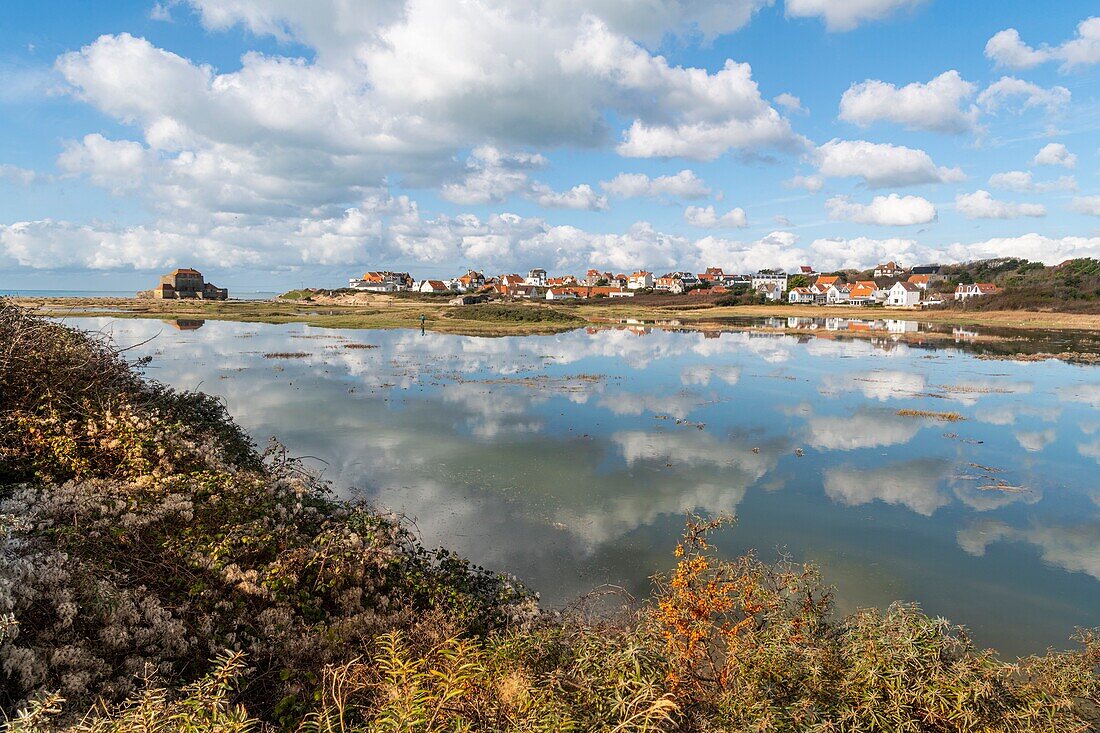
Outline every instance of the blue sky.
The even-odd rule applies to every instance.
[[[437,277],[471,265],[498,272],[540,265],[555,271],[699,269],[713,264],[736,270],[810,263],[822,268],[874,265],[877,260],[952,261],[1010,254],[1053,262],[1072,256],[1100,256],[1100,23],[1094,2],[949,3],[944,0],[762,0],[550,1],[340,0],[194,0],[97,3],[13,1],[0,19],[0,289],[69,287],[77,275],[85,287],[135,289],[171,266],[198,266],[214,281],[239,289],[338,284],[362,269],[397,268]]]

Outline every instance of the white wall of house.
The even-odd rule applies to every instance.
[[[890,290],[885,305],[897,307],[910,307],[918,305],[920,301],[920,291],[916,289],[912,290],[906,289],[901,282],[897,282]]]

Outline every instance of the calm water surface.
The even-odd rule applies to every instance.
[[[481,564],[517,574],[551,603],[563,604],[606,582],[644,596],[654,570],[667,568],[686,512],[736,512],[738,524],[717,539],[729,555],[753,548],[766,559],[781,551],[821,564],[844,610],[906,598],[970,628],[978,642],[1015,654],[1065,646],[1074,627],[1100,624],[1100,368],[1048,362],[984,361],[950,341],[910,346],[887,334],[873,341],[733,332],[708,334],[629,328],[510,338],[463,337],[405,330],[361,331],[215,322],[70,319],[73,324],[110,331],[122,346],[154,339],[131,353],[155,354],[151,376],[182,389],[198,389],[224,397],[232,414],[261,443],[273,435],[313,462],[342,494],[360,494],[410,516],[428,544],[446,544]],[[966,420],[952,423],[897,415],[899,408],[960,413]],[[305,359],[266,359],[270,352],[307,352]]]

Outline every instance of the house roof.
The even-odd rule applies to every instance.
[[[899,281],[893,286],[896,287],[901,286],[905,291],[910,292],[919,292],[920,289],[912,283],[903,281]]]
[[[178,268],[169,273],[172,275],[201,275],[200,271],[190,268]]]
[[[908,282],[916,284],[921,284],[919,283],[928,284],[931,275],[926,274],[913,274],[908,278]]]
[[[850,297],[855,298],[868,298],[873,296],[876,289],[873,285],[869,285],[862,283],[858,283],[850,289]]]
[[[835,282],[839,280],[839,276],[819,276],[816,280],[815,284],[827,287]]]
[[[804,266],[800,266],[800,272],[803,274],[808,274],[814,272],[812,266],[802,265]]]

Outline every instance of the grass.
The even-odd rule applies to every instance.
[[[713,731],[902,731],[946,733],[1084,731],[1100,722],[1100,638],[1091,630],[1077,633],[1077,649],[1008,661],[974,647],[963,629],[905,604],[841,615],[816,568],[787,560],[723,559],[711,545],[713,532],[731,520],[689,518],[671,574],[655,578],[653,597],[616,615],[544,611],[518,581],[470,565],[447,550],[428,550],[401,521],[375,508],[337,499],[278,444],[260,453],[215,399],[196,393],[180,393],[148,381],[110,343],[0,303],[0,557],[0,709],[12,716],[11,733],[50,730],[90,733],[154,731],[276,731],[363,733],[378,731],[549,733],[555,731],[706,733]]]
[[[271,352],[263,354],[263,358],[268,359],[295,359],[306,358],[311,355],[307,352]]]
[[[460,309],[448,311],[447,317],[459,320],[511,324],[564,324],[583,325],[587,320],[571,312],[558,310],[548,306],[537,306],[505,304],[486,304],[480,305],[465,306]]]
[[[965,420],[965,417],[956,412],[943,412],[914,409],[909,409],[899,409],[896,414],[900,416],[924,418],[932,419],[949,422],[955,422]]]

